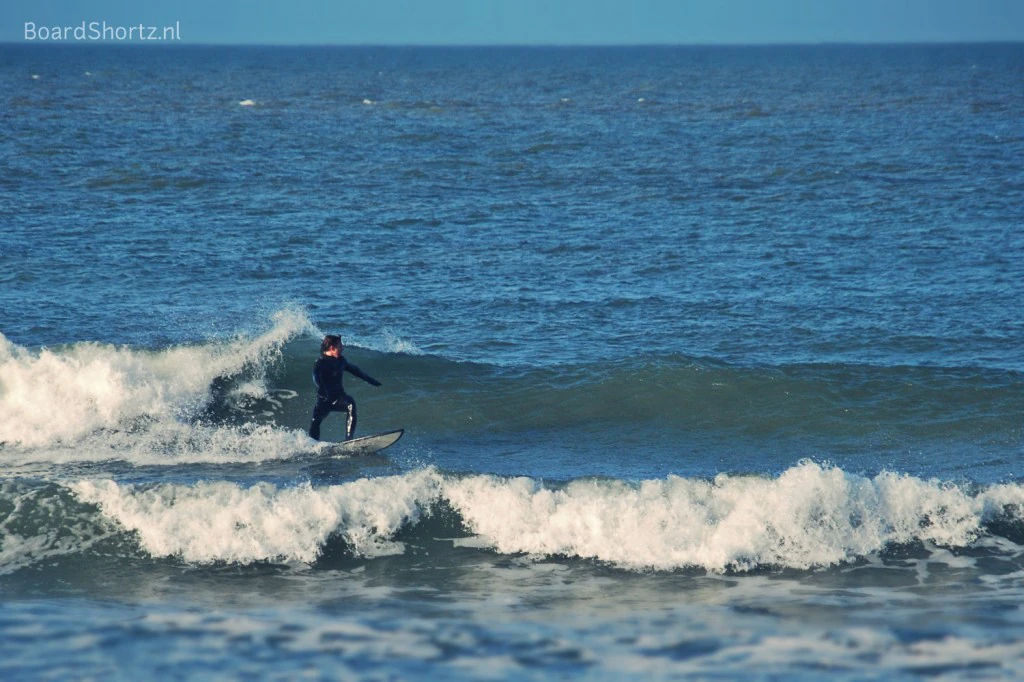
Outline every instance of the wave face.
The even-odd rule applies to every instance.
[[[535,442],[540,434],[568,434],[615,458],[623,442],[677,449],[693,442],[716,448],[744,442],[785,444],[787,451],[816,458],[836,452],[913,449],[990,452],[1001,458],[1021,445],[1020,414],[1024,414],[1024,377],[1013,371],[923,367],[883,367],[844,365],[739,366],[681,356],[639,356],[623,360],[547,367],[503,366],[458,361],[422,352],[413,341],[386,332],[348,339],[348,358],[385,383],[376,390],[349,376],[346,385],[359,402],[364,430],[403,427],[422,439],[509,438]],[[311,448],[305,433],[314,396],[310,373],[322,334],[303,312],[286,309],[273,314],[264,332],[195,344],[148,349],[90,343],[30,350],[0,337],[0,453],[6,463],[122,460],[136,464],[178,464],[188,462],[250,462],[290,458]]]
[[[366,360],[377,375],[392,378],[403,388],[421,387],[431,393],[428,403],[420,392],[399,393],[389,407],[417,423],[501,430],[559,427],[583,423],[655,424],[680,429],[730,429],[756,436],[797,430],[832,435],[837,438],[854,437],[874,429],[893,429],[912,435],[1009,435],[1016,430],[1024,405],[1024,377],[1014,372],[981,371],[974,368],[885,367],[850,365],[737,366],[681,356],[640,356],[626,360],[542,368],[506,367],[454,362],[435,357],[372,353]],[[302,392],[301,382],[290,388]]]
[[[1002,484],[974,489],[887,472],[868,478],[806,461],[773,478],[721,475],[712,480],[675,477],[637,482],[585,479],[554,487],[532,478],[445,474],[433,468],[330,485],[218,482],[140,484],[88,478],[64,485],[7,483],[0,493],[0,502],[9,512],[1,528],[3,569],[15,570],[70,553],[86,554],[95,543],[116,538],[124,547],[136,542],[135,559],[171,558],[191,563],[315,562],[325,553],[365,557],[400,555],[412,546],[450,537],[447,552],[470,547],[511,555],[590,559],[628,570],[699,569],[714,573],[826,567],[860,562],[898,547],[915,545],[965,551],[989,543],[1007,560],[1018,554],[1024,538],[1024,485]]]

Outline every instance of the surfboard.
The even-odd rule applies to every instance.
[[[318,454],[332,457],[345,456],[355,456],[370,455],[380,451],[392,445],[399,440],[404,432],[404,428],[399,430],[362,437],[342,442],[324,443],[322,448],[318,448]]]

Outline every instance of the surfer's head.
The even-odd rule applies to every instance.
[[[323,340],[321,346],[321,354],[329,354],[333,349],[337,349],[338,353],[342,352],[343,346],[340,336],[336,335],[326,335]]]

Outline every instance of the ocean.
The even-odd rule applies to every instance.
[[[1024,45],[575,48],[48,46],[0,44],[0,677],[6,680],[273,679],[744,679],[765,680],[1020,679],[1024,674],[1024,337]],[[403,440],[377,456],[326,458],[306,434],[314,398],[311,369],[327,333],[343,336],[347,358],[384,385],[345,381],[359,408],[358,436],[403,427]],[[325,421],[324,438],[341,439],[342,419]]]

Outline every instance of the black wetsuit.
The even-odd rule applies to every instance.
[[[321,421],[332,411],[347,412],[346,439],[352,439],[356,425],[356,408],[354,400],[344,392],[342,378],[345,371],[375,386],[380,386],[380,382],[369,376],[347,361],[343,356],[337,358],[322,354],[313,367],[313,380],[317,387],[317,398],[313,411],[309,434],[313,438],[319,441]]]

